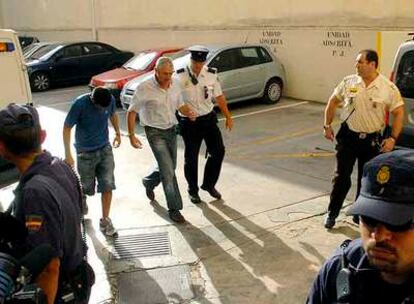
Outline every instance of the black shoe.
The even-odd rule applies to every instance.
[[[201,199],[199,195],[197,194],[199,193],[193,193],[189,192],[188,194],[189,194],[190,201],[195,204],[197,204],[201,203]]]
[[[330,229],[334,227],[336,222],[335,219],[337,218],[332,217],[328,215],[328,217],[327,215],[324,221],[324,226],[326,229]]]
[[[183,217],[179,211],[169,211],[169,216],[171,220],[177,223],[183,223],[185,222],[185,218]]]
[[[147,187],[144,185],[146,190],[146,195],[150,201],[154,201],[155,199],[155,194],[153,190],[153,188]]]
[[[201,190],[202,189],[206,191],[213,197],[219,200],[220,199],[222,198],[221,194],[213,187],[212,188],[208,188],[203,186],[201,186]]]

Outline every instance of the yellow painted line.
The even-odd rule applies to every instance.
[[[273,143],[287,139],[289,139],[297,137],[304,135],[315,133],[320,133],[322,134],[321,128],[319,125],[318,127],[314,127],[300,130],[300,131],[295,132],[287,134],[282,134],[284,135],[266,137],[262,139],[258,140],[251,141],[245,142],[240,143],[232,147],[233,149],[245,146],[263,145],[266,144]],[[334,126],[340,123],[336,120],[335,122],[331,124]],[[315,132],[315,131],[319,131],[320,132]]]
[[[331,157],[335,155],[335,153],[333,152],[303,152],[301,153],[282,153],[278,154],[278,153],[263,154],[257,155],[259,154],[251,155],[237,155],[230,154],[229,157],[233,159],[252,160],[258,160],[283,158],[308,158],[327,157]]]
[[[376,35],[376,48],[378,55],[379,62],[377,71],[380,72],[381,63],[382,53],[382,32],[377,32]]]

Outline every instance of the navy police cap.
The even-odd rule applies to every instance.
[[[29,105],[20,105],[12,103],[5,108],[0,110],[0,134],[7,133],[17,130],[20,130],[28,128],[36,128],[40,127],[39,117],[37,112],[35,108]]]
[[[356,201],[347,212],[347,215],[357,215],[369,217],[391,225],[403,225],[414,221],[414,152],[409,150],[398,150],[381,154],[365,164],[363,171],[361,190],[359,195]]]
[[[198,62],[202,62],[206,61],[207,56],[209,52],[208,48],[205,47],[201,45],[195,45],[188,48],[191,54],[191,59]]]

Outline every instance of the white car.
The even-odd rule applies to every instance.
[[[206,63],[208,67],[216,68],[218,72],[218,77],[222,87],[224,95],[229,103],[239,101],[257,98],[261,98],[263,102],[270,104],[276,103],[280,100],[285,82],[285,71],[283,66],[274,55],[267,47],[260,45],[207,45],[209,52]],[[139,76],[129,81],[124,87],[121,93],[121,100],[124,108],[128,108],[135,90],[140,83],[151,76],[154,72],[149,73]],[[190,60],[190,55],[188,51],[184,51],[176,54],[173,58],[174,69],[177,70],[186,66]]]
[[[414,35],[411,40],[401,44],[399,47],[395,57],[391,75],[391,80],[396,84],[400,91],[405,103],[405,123],[401,134],[396,145],[414,148],[414,39]]]

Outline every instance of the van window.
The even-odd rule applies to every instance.
[[[396,80],[396,84],[400,91],[402,96],[406,98],[414,98],[414,51],[407,51],[402,57],[399,64],[397,71]]]

